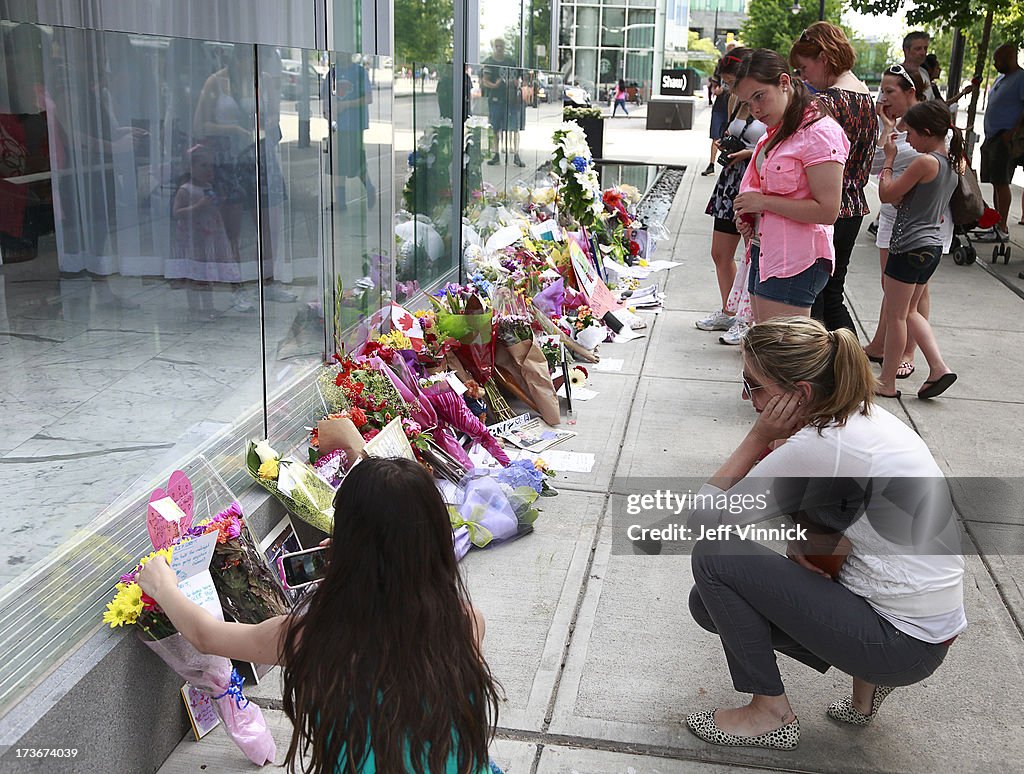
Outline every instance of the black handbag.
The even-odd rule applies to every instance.
[[[964,171],[959,174],[959,178],[950,200],[950,208],[954,225],[958,226],[973,225],[980,219],[985,210],[985,204],[976,172],[969,166],[965,166]]]

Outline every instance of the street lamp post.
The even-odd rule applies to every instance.
[[[824,21],[825,17],[825,0],[819,0],[819,10],[818,21]],[[793,15],[798,15],[802,10],[799,0],[795,0],[790,10]]]

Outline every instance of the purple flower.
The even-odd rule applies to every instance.
[[[234,501],[228,508],[223,510],[216,515],[215,520],[219,520],[230,517],[240,518],[243,514],[241,506],[237,501]]]
[[[516,460],[498,473],[497,480],[501,483],[516,488],[524,486],[529,487],[539,494],[543,486],[544,474],[535,468],[531,460]]]
[[[572,160],[572,164],[579,173],[583,173],[587,168],[589,166],[589,162],[585,158],[577,156]]]
[[[134,571],[121,575],[118,581],[123,584],[130,584],[136,582],[136,575],[135,571]]]

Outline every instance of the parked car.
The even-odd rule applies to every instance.
[[[590,107],[592,104],[590,95],[587,90],[580,86],[576,85],[565,85],[563,88],[563,106]]]
[[[296,100],[300,98],[302,63],[298,60],[282,59],[282,97],[287,100]],[[319,95],[320,89],[321,73],[311,64],[306,62],[308,89],[307,97]]]

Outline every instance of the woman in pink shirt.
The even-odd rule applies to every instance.
[[[810,93],[802,81],[791,76],[786,61],[773,50],[755,49],[737,73],[734,93],[750,107],[751,114],[770,128],[755,148],[753,162],[748,166],[734,204],[738,229],[750,242],[749,292],[756,322],[780,316],[808,315],[815,298],[829,280],[835,262],[831,228],[839,213],[842,196],[843,171],[850,145],[844,131]]]

